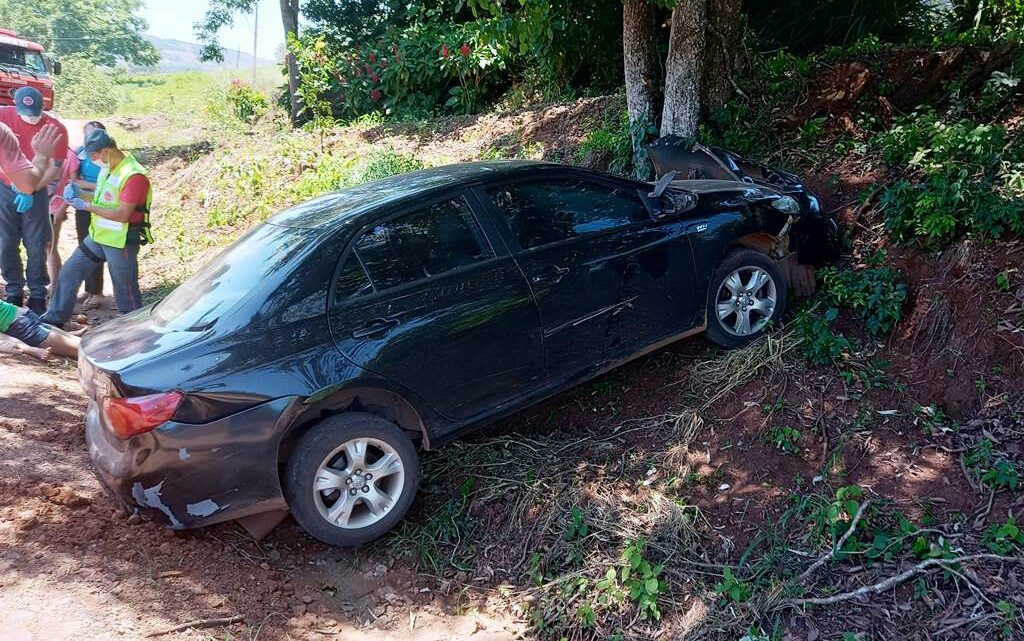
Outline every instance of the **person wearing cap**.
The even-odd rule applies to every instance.
[[[30,160],[36,159],[31,140],[47,126],[57,127],[59,138],[45,167],[41,182],[36,185],[35,191],[25,192],[15,185],[7,171],[0,175],[0,272],[6,282],[5,300],[16,306],[24,305],[24,290],[27,284],[29,292],[28,308],[41,314],[46,308],[47,287],[50,283],[47,271],[48,250],[52,237],[46,189],[47,183],[58,179],[68,148],[66,128],[55,118],[43,112],[43,98],[41,93],[33,87],[21,87],[14,93],[14,106],[0,107],[0,122],[8,127],[18,140],[21,153]],[[20,245],[26,246],[27,264],[22,263]]]
[[[85,200],[91,200],[101,169],[98,165],[92,162],[88,153],[84,149],[84,145],[80,145],[74,152],[78,160],[78,167],[73,182],[81,191],[80,196]],[[82,306],[83,310],[93,309],[103,305],[103,294],[104,272],[102,267],[85,281],[85,292]],[[91,212],[84,210],[75,210],[75,223],[78,242],[82,242],[88,237],[91,224]],[[96,129],[107,129],[100,121],[89,121],[83,127],[83,141]]]
[[[133,155],[119,149],[114,139],[104,129],[94,129],[84,141],[83,148],[92,162],[102,167],[91,202],[84,201],[76,184],[68,185],[63,194],[68,203],[77,210],[88,210],[91,215],[89,234],[63,266],[49,308],[41,318],[41,322],[61,328],[70,320],[78,291],[84,282],[106,263],[112,280],[118,310],[123,314],[136,310],[143,304],[138,279],[138,254],[140,246],[153,241],[150,231],[149,215],[152,199],[152,189],[145,170]]]

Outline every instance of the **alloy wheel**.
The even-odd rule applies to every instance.
[[[748,336],[764,329],[774,313],[778,298],[778,292],[776,284],[770,274],[760,267],[749,266],[739,268],[730,273],[721,283],[716,299],[716,309],[719,323],[726,332],[736,336]]]
[[[356,529],[368,527],[380,521],[394,508],[403,491],[405,475],[404,465],[396,450],[384,441],[372,438],[358,438],[347,441],[333,450],[321,463],[317,470],[312,488],[315,504],[321,516],[333,526],[344,529]]]

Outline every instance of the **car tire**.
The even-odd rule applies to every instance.
[[[754,250],[742,249],[730,252],[715,270],[708,290],[706,307],[707,321],[707,336],[713,342],[725,348],[737,348],[750,343],[763,334],[772,323],[778,322],[786,308],[788,285],[780,268],[769,256]],[[759,280],[751,281],[756,274]],[[744,326],[743,317],[747,319]]]
[[[395,424],[376,415],[365,413],[346,413],[329,417],[314,426],[300,438],[286,463],[284,481],[285,496],[294,518],[310,535],[330,545],[349,547],[364,544],[380,537],[397,525],[413,503],[420,479],[420,469],[416,449],[409,437]]]

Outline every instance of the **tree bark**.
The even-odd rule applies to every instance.
[[[696,136],[700,120],[701,96],[705,41],[706,0],[678,0],[672,14],[668,54],[666,60],[665,94],[661,126],[661,136],[672,134],[685,137]]]
[[[298,91],[300,82],[298,65],[294,55],[289,49],[286,55],[286,63],[288,71],[288,78],[290,109],[290,115],[293,123],[297,123],[302,106]],[[285,34],[286,45],[290,34],[297,38],[299,34],[298,26],[299,8],[299,0],[280,0],[281,16]]]
[[[708,0],[707,9],[707,24],[704,63],[702,77],[702,113],[705,118],[724,107],[732,95],[733,87],[732,77],[735,70],[736,53],[739,42],[739,22],[742,0]]]
[[[642,148],[648,127],[656,126],[659,79],[657,54],[656,19],[655,9],[650,0],[623,0],[623,45],[626,98],[630,129],[633,146],[634,176],[645,180],[650,174],[650,164]]]

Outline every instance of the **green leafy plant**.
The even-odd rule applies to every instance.
[[[261,93],[248,84],[236,79],[231,82],[226,94],[226,99],[231,105],[233,114],[240,120],[246,123],[251,124],[264,115],[269,107],[268,99]]]
[[[1010,517],[1002,524],[992,524],[986,531],[984,538],[985,543],[990,550],[995,553],[1004,555],[1009,554],[1019,547],[1024,547],[1024,534],[1019,527],[1015,518]]]
[[[841,333],[834,333],[829,326],[838,316],[838,309],[830,308],[822,316],[806,310],[797,314],[794,322],[796,329],[796,333],[800,341],[800,350],[808,361],[816,365],[827,365],[834,364],[853,348],[853,343]]]
[[[761,435],[764,440],[774,446],[775,448],[788,454],[801,455],[802,449],[798,443],[801,436],[801,432],[789,426],[773,426]]]
[[[906,285],[901,282],[899,271],[889,267],[869,267],[864,269],[854,270],[839,270],[835,268],[827,268],[819,272],[822,280],[822,290],[824,298],[829,305],[846,307],[865,322],[865,326],[869,333],[876,336],[890,331],[901,318],[903,304],[907,294]]]
[[[623,588],[637,607],[642,619],[660,620],[662,615],[657,602],[660,595],[664,594],[668,589],[667,583],[661,576],[663,569],[663,565],[652,565],[645,557],[646,541],[641,538],[628,543],[623,551],[621,559],[625,564],[620,570],[620,578]]]
[[[574,506],[570,510],[569,521],[563,534],[564,540],[569,541],[585,538],[589,532],[589,528],[584,519],[582,510],[578,507]]]
[[[978,479],[983,483],[993,489],[1000,489],[1005,488],[1016,491],[1020,485],[1019,474],[1015,463],[996,451],[991,440],[983,439],[964,456],[964,465],[972,470]]]
[[[1007,293],[1010,291],[1011,287],[1010,277],[1008,272],[1005,270],[997,274],[995,281],[996,287],[1000,292]]]
[[[750,584],[736,579],[730,567],[725,567],[723,574],[723,578],[714,587],[715,592],[732,602],[739,603],[749,600],[752,595],[753,589]]]
[[[1007,639],[1014,638],[1015,630],[1019,617],[1017,607],[1013,604],[1004,600],[1001,600],[996,603],[996,607],[999,611],[1000,615],[1000,625],[999,630],[1000,638]]]
[[[915,241],[930,248],[940,248],[965,233],[996,239],[1007,233],[1024,233],[1024,204],[1011,185],[1014,163],[1020,161],[1020,143],[1008,140],[1004,127],[994,124],[978,124],[965,120],[947,123],[930,111],[906,116],[889,130],[875,137],[874,141],[889,166],[903,171],[904,177],[885,189],[879,201],[885,215],[887,228],[898,241]]]

